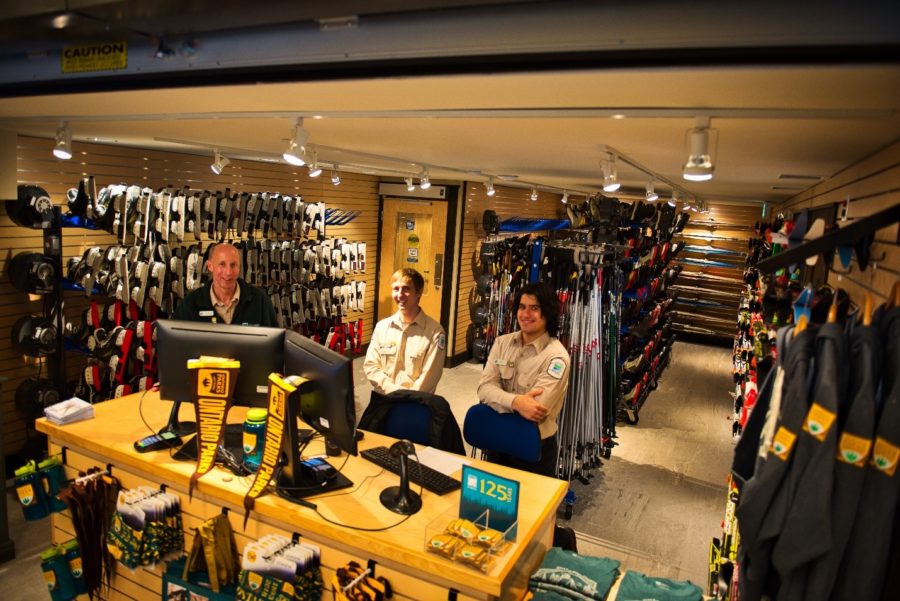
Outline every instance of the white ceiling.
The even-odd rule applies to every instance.
[[[782,202],[818,180],[783,178],[787,175],[826,178],[900,139],[900,66],[889,64],[598,68],[567,70],[359,77],[338,80],[48,94],[0,98],[0,128],[40,137],[52,137],[60,119],[68,119],[76,142],[98,139],[131,146],[208,153],[215,147],[233,158],[262,159],[281,156],[295,116],[302,116],[321,162],[343,164],[342,169],[361,171],[368,168],[386,175],[416,174],[427,166],[433,179],[485,181],[488,176],[515,175],[520,185],[533,184],[545,189],[599,192],[602,181],[599,163],[607,146],[701,199]],[[713,181],[701,183],[685,182],[679,172],[688,154],[684,138],[698,116],[710,116],[718,137]],[[629,165],[619,164],[619,176],[628,190],[642,190],[649,176]],[[656,185],[659,192],[671,191],[665,183]]]

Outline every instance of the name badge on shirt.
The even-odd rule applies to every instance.
[[[496,359],[494,362],[496,366],[503,367],[514,367],[515,363],[514,361],[509,361],[502,359]]]
[[[210,317],[214,316],[214,311],[212,310],[202,310],[197,313],[201,317]]]

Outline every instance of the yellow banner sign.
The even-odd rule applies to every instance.
[[[63,73],[73,73],[95,71],[119,70],[127,68],[127,41],[115,41],[111,42],[65,47],[62,52],[61,59],[61,69]]]

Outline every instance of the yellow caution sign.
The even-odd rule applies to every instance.
[[[112,70],[119,70],[127,68],[127,41],[122,41],[109,42],[65,47],[62,52],[61,59],[61,69],[63,73],[70,73]]]

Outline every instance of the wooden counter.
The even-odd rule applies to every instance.
[[[423,510],[407,519],[382,507],[378,496],[384,488],[397,484],[399,478],[360,457],[349,457],[341,472],[353,481],[354,487],[310,498],[318,507],[318,511],[292,503],[271,493],[258,498],[245,531],[243,527],[243,498],[253,479],[237,477],[218,467],[201,478],[190,501],[187,495],[189,479],[195,464],[173,460],[168,450],[141,454],[134,452],[133,442],[164,426],[171,405],[152,391],[142,397],[138,394],[94,405],[95,419],[59,427],[43,419],[37,420],[37,429],[49,435],[51,453],[57,453],[65,446],[69,477],[89,467],[110,465],[124,487],[167,484],[169,491],[180,495],[188,547],[194,527],[227,507],[241,549],[249,541],[273,532],[288,535],[295,532],[322,548],[323,575],[328,584],[334,571],[353,558],[364,565],[370,560],[377,562],[376,572],[390,579],[398,600],[447,599],[450,588],[459,592],[459,599],[520,599],[525,593],[528,579],[551,544],[556,510],[566,491],[565,482],[474,460],[480,468],[521,482],[518,541],[486,574],[423,550],[427,525],[457,516],[460,491],[441,496],[423,490]],[[110,599],[159,599],[161,568],[142,568],[133,572],[119,566]],[[75,534],[67,513],[53,515],[53,542],[71,539]],[[366,432],[359,449],[391,444],[394,439]],[[308,455],[323,454],[324,448],[319,438],[307,448]],[[227,421],[242,422],[246,409],[236,406]],[[191,406],[182,407],[182,419],[193,419]],[[338,468],[347,456],[328,458]],[[379,533],[349,528],[389,528]]]

